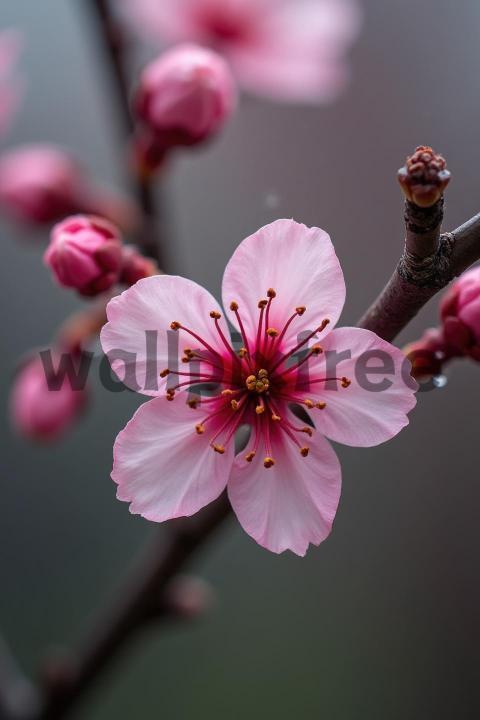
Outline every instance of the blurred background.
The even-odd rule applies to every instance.
[[[126,718],[299,718],[325,717],[331,720],[471,719],[480,717],[479,644],[480,618],[478,435],[480,368],[466,362],[451,366],[445,388],[421,394],[409,427],[390,443],[370,450],[337,447],[343,468],[343,494],[332,536],[304,558],[274,555],[260,548],[232,520],[200,557],[195,569],[215,586],[218,600],[212,612],[197,624],[150,630],[79,709],[78,716],[92,720]],[[347,280],[347,302],[341,324],[353,324],[388,279],[402,249],[402,201],[394,173],[417,144],[428,143],[447,157],[454,178],[447,199],[447,226],[453,228],[478,211],[478,130],[480,119],[479,0],[363,0],[364,29],[351,54],[351,82],[340,99],[326,107],[296,107],[245,97],[235,118],[217,142],[197,152],[179,155],[162,190],[169,231],[168,270],[191,277],[218,295],[224,265],[240,240],[276,217],[289,217],[326,229],[332,237]],[[106,600],[153,529],[146,521],[130,515],[126,504],[117,502],[110,475],[113,440],[142,400],[131,392],[107,393],[94,372],[93,406],[83,421],[54,449],[31,446],[12,432],[8,418],[8,396],[16,361],[29,348],[47,344],[67,312],[83,305],[73,294],[55,287],[41,260],[47,234],[19,234],[12,224],[1,223],[0,301],[2,320],[0,367],[0,480],[2,513],[0,527],[0,626],[26,672],[34,673],[46,646],[75,646],[100,600]],[[87,2],[1,0],[0,27],[16,26],[26,34],[21,68],[28,81],[24,106],[2,148],[32,141],[56,142],[73,150],[97,178],[127,187],[120,148],[121,124]],[[436,324],[437,302],[433,302],[397,341],[401,344],[418,337],[426,326]]]

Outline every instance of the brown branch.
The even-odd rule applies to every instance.
[[[452,232],[441,235],[441,226],[443,219],[443,190],[446,185],[445,178],[445,164],[437,175],[442,175],[443,181],[438,184],[438,192],[433,196],[434,204],[424,207],[415,203],[419,196],[411,193],[412,175],[407,172],[408,165],[399,172],[399,179],[406,194],[405,215],[406,234],[404,251],[396,269],[386,286],[377,299],[358,322],[358,326],[371,330],[383,338],[392,341],[435,294],[472,264],[480,259],[480,214]],[[425,187],[425,178],[417,176],[415,188]],[[416,152],[428,150],[437,158],[429,148],[420,148]],[[427,191],[432,192],[430,183]]]
[[[165,601],[171,581],[176,578],[193,556],[197,554],[232,511],[225,492],[218,500],[193,518],[171,522],[171,536],[167,542],[160,535],[154,541],[146,556],[134,571],[124,590],[116,593],[121,602],[108,609],[97,623],[85,645],[76,658],[66,663],[63,659],[60,667],[47,676],[43,703],[40,713],[35,717],[39,720],[58,720],[66,716],[98,679],[102,670],[106,668],[139,630],[153,620],[159,620],[176,615],[175,607]]]
[[[97,21],[100,36],[110,65],[127,140],[124,152],[128,156],[134,130],[134,124],[129,99],[129,82],[125,64],[125,39],[122,29],[112,16],[110,9],[109,0],[90,0],[93,15]],[[133,187],[137,201],[142,211],[143,220],[138,239],[138,244],[147,255],[155,259],[160,267],[164,267],[163,258],[163,244],[162,239],[164,234],[162,224],[158,219],[152,177],[142,177],[131,164]]]

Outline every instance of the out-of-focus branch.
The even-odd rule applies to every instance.
[[[81,699],[99,677],[101,672],[117,657],[119,653],[140,630],[151,622],[183,614],[178,604],[185,605],[178,597],[173,603],[169,589],[187,564],[232,512],[225,492],[219,499],[192,519],[174,521],[170,523],[171,534],[169,540],[159,535],[154,541],[147,554],[133,572],[125,588],[116,593],[118,600],[98,620],[84,646],[69,662],[64,659],[58,669],[47,677],[42,708],[35,720],[58,720],[65,717]]]
[[[134,131],[134,123],[131,111],[129,97],[129,83],[125,60],[126,50],[125,36],[122,29],[111,13],[108,0],[89,0],[93,15],[97,20],[99,31],[111,69],[126,136],[126,140],[123,150],[127,158]],[[163,247],[161,225],[156,208],[155,195],[151,176],[143,176],[137,170],[133,171],[132,165],[133,185],[137,201],[142,211],[143,217],[142,226],[139,234],[138,243],[145,253],[156,260],[160,267],[163,267]]]
[[[360,320],[357,326],[372,330],[388,341],[393,340],[396,336],[434,295],[468,267],[480,259],[480,214],[454,231],[441,235],[441,226],[443,219],[443,192],[450,178],[443,159],[428,148],[420,147],[399,172],[399,179],[406,196],[405,213],[406,235],[404,252],[396,269],[386,286],[377,299]]]

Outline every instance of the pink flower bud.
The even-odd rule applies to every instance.
[[[138,280],[158,274],[159,274],[159,269],[154,260],[141,255],[134,246],[127,246],[122,248],[122,270],[120,282],[129,286],[134,285]]]
[[[64,434],[85,407],[87,395],[85,388],[73,389],[67,375],[59,387],[50,383],[40,357],[35,356],[20,368],[14,382],[11,394],[10,409],[12,421],[18,432],[28,438],[40,441],[52,441]],[[52,358],[52,365],[57,368],[59,364],[59,357],[55,352]]]
[[[117,229],[106,220],[92,216],[73,216],[55,226],[52,231],[50,244],[44,255],[44,262],[52,270],[57,281],[62,286],[77,289],[79,293],[85,296],[97,295],[109,289],[119,281],[122,268],[122,242]]]
[[[182,45],[167,52],[146,67],[141,76],[136,99],[136,110],[139,117],[153,134],[158,144],[166,150],[176,146],[192,145],[207,139],[220,130],[233,111],[236,99],[236,93],[234,81],[226,62],[215,52],[193,45]]]
[[[418,380],[426,378],[430,378],[441,374],[446,357],[445,353],[444,338],[440,329],[432,328],[425,331],[421,339],[409,344],[404,348],[404,352],[412,364],[411,376]]]
[[[445,342],[460,355],[468,355],[476,359],[480,359],[480,267],[475,267],[462,275],[454,282],[444,297],[441,304],[441,313]]]
[[[137,210],[128,199],[120,194],[102,187],[93,186],[76,159],[59,147],[46,145],[26,145],[7,152],[0,157],[0,204],[3,210],[19,221],[37,224],[47,224],[61,220],[65,216],[81,212],[102,215],[128,229],[137,221]]]

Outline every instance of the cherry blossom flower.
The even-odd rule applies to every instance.
[[[317,545],[329,535],[340,498],[341,472],[337,456],[326,438],[353,446],[373,446],[394,437],[407,423],[407,413],[415,406],[414,387],[407,380],[409,365],[403,353],[371,332],[355,328],[334,329],[346,298],[342,271],[328,234],[317,228],[308,228],[291,220],[277,220],[243,241],[230,259],[223,278],[223,304],[240,339],[241,348],[230,342],[227,320],[214,298],[204,288],[183,277],[159,276],[142,280],[109,303],[101,340],[113,369],[128,386],[154,398],[141,406],[115,442],[112,478],[118,485],[117,498],[130,503],[130,511],[156,522],[193,514],[218,497],[226,486],[233,509],[243,527],[260,545],[278,553],[287,549],[304,556],[310,542]],[[365,383],[357,364],[373,356],[382,358],[386,374],[382,387]],[[250,438],[242,451],[235,455],[235,436],[244,424],[251,428]],[[298,408],[309,414],[311,421],[299,420]],[[211,392],[199,392],[205,384]],[[178,339],[178,351],[172,340]]]
[[[164,39],[171,42],[192,41],[211,46],[226,54],[241,84],[251,92],[284,101],[323,102],[332,100],[342,88],[348,75],[346,53],[358,33],[360,22],[360,12],[355,0],[135,0],[121,0],[125,10],[142,34],[153,39]]]
[[[2,137],[8,130],[20,103],[22,94],[22,85],[18,78],[15,77],[15,67],[21,48],[21,36],[14,30],[0,30],[0,137]]]

